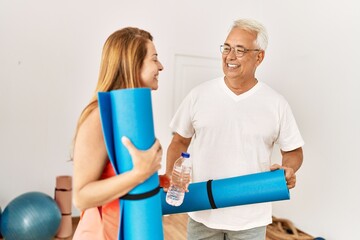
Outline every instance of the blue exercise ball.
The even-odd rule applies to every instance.
[[[21,195],[12,200],[5,208],[2,214],[1,227],[1,233],[6,240],[49,240],[54,237],[60,225],[61,219],[61,212],[56,202],[49,196],[40,192],[29,192]]]
[[[0,206],[0,238],[2,238],[1,229],[1,218],[2,210]]]

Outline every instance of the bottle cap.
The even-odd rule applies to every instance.
[[[190,154],[186,152],[182,152],[181,155],[181,156],[185,158],[189,158],[190,156]]]

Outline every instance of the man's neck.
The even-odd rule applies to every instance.
[[[225,75],[224,79],[225,83],[229,89],[237,95],[239,95],[246,92],[252,88],[257,84],[258,80],[255,78],[250,79],[242,81],[240,80],[229,80]]]

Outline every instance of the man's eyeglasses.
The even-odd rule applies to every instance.
[[[248,49],[241,46],[238,46],[232,47],[228,45],[220,45],[220,52],[224,55],[228,55],[231,51],[233,48],[236,56],[237,57],[241,57],[246,53],[250,51],[261,51],[261,49]]]

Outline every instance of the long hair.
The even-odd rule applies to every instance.
[[[107,92],[113,90],[129,88],[136,88],[141,87],[140,76],[140,72],[142,65],[147,53],[147,45],[148,41],[152,41],[153,39],[152,35],[146,31],[138,28],[130,27],[126,27],[111,34],[106,41],[103,48],[98,81],[95,91],[88,105],[84,109],[81,114],[78,121],[73,142],[75,141],[79,128],[92,111],[98,106],[98,92]]]

